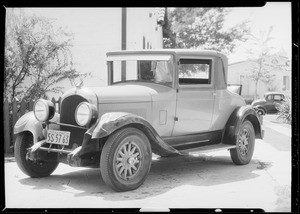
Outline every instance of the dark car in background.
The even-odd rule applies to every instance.
[[[279,92],[268,92],[264,94],[264,99],[262,99],[254,100],[251,105],[257,109],[257,113],[261,115],[277,113],[278,111],[276,108],[276,103],[280,105],[285,98],[284,94],[283,94]]]

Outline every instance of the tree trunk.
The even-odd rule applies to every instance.
[[[255,87],[256,85],[255,92],[255,99],[258,99],[258,81],[260,80],[256,80]]]

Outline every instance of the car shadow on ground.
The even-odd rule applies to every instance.
[[[116,192],[110,189],[103,181],[99,169],[83,169],[81,168],[77,171],[59,175],[54,173],[50,177],[34,179],[32,178],[26,178],[19,180],[22,184],[31,186],[35,189],[47,189],[74,194],[75,197],[92,196],[104,198],[104,200],[115,201],[133,200],[144,199],[162,194],[183,185],[206,186],[211,186],[234,182],[244,180],[252,179],[258,176],[254,171],[263,169],[268,166],[261,168],[261,163],[254,159],[247,165],[239,166],[233,164],[229,156],[212,156],[203,155],[199,156],[183,156],[167,158],[162,158],[157,160],[153,160],[150,172],[146,180],[142,186],[135,190],[126,192]]]

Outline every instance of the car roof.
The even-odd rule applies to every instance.
[[[200,55],[215,56],[226,57],[225,55],[220,52],[212,50],[204,50],[186,49],[149,49],[145,50],[129,50],[115,51],[107,52],[107,56],[117,55],[130,54],[173,54],[188,55],[193,54]]]
[[[266,91],[265,96],[272,94],[274,94],[285,95],[283,93],[279,92],[267,92]]]

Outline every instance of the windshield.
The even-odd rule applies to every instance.
[[[172,57],[170,56],[157,57],[153,56],[143,56],[145,57],[140,56],[136,57],[131,56],[129,57],[112,57],[108,59],[108,68],[112,75],[112,83],[119,83],[132,81],[139,82],[146,82],[160,84],[167,86],[172,87],[173,79],[173,75],[172,62],[171,64]]]

